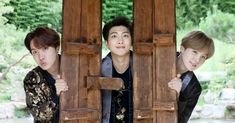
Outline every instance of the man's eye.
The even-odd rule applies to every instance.
[[[43,47],[43,50],[47,50],[49,48],[47,47]]]
[[[193,53],[195,54],[199,53],[198,52],[194,50]]]
[[[128,37],[130,36],[126,34],[125,36],[124,34],[124,37]]]
[[[208,58],[205,56],[200,57],[205,60]]]
[[[117,36],[116,35],[112,35],[111,38],[116,38]]]
[[[32,51],[33,56],[35,54],[37,54],[37,51]]]

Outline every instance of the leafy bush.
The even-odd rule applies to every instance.
[[[102,3],[102,19],[103,19],[102,21],[106,23],[107,22],[116,16],[120,15],[125,16],[126,16],[130,19],[132,19],[133,15],[132,17],[133,11],[132,13],[133,7],[133,0],[117,0],[119,1],[115,0],[103,0]]]
[[[8,23],[16,25],[17,28],[21,28],[25,30],[29,30],[36,27],[41,26],[47,26],[52,27],[58,30],[59,31],[61,31],[62,23],[62,14],[61,16],[62,10],[62,0],[34,0],[33,2],[30,0],[10,0],[9,4],[6,5],[11,6],[14,8],[14,12],[10,13],[6,13],[4,16],[9,20]]]
[[[20,118],[25,117],[30,115],[27,108],[23,109],[15,109],[14,113],[17,118]]]
[[[6,0],[4,1],[0,1],[0,53],[1,51],[0,58],[0,72],[1,74],[5,72],[7,72],[7,68],[12,64],[13,64],[21,58],[24,54],[28,53],[28,52],[24,45],[24,38],[26,34],[26,32],[21,29],[17,29],[15,25],[5,23],[9,20],[6,17],[2,16],[4,14],[13,12],[13,8],[7,5],[7,2],[8,4],[10,0]],[[5,80],[0,81],[0,85],[2,83],[11,83],[16,81],[12,79],[15,79],[22,80],[23,75],[18,73],[14,73],[14,76],[11,78],[7,77],[9,76],[4,77]],[[27,68],[31,67],[33,63],[32,60],[27,60],[20,62],[19,64],[25,68]],[[11,70],[9,75],[11,75],[13,74]],[[1,79],[1,75],[0,77]]]
[[[232,54],[228,55],[224,61],[225,65],[226,64],[225,68],[226,66],[227,77],[228,75],[228,80],[230,80],[235,81],[235,68],[234,70],[235,66],[235,53],[230,53]]]
[[[207,16],[206,18],[202,19],[199,25],[199,27],[209,34],[211,36],[218,39],[219,40],[228,43],[235,43],[235,15],[233,14],[225,13],[217,9],[217,5],[216,7],[215,5],[212,11],[208,11]]]
[[[209,89],[215,92],[220,92],[221,89],[224,88],[225,84],[226,84],[226,80],[225,79],[217,78],[212,78],[212,79],[209,84],[208,87]]]
[[[5,102],[9,102],[11,98],[11,97],[10,93],[6,93],[4,94],[0,94],[0,103]]]
[[[177,28],[182,29],[180,28],[184,28],[189,25],[195,25],[199,24],[200,20],[200,18],[206,17],[206,14],[208,10],[210,10],[215,3],[214,1],[210,0],[177,0],[176,3],[176,14],[177,22],[176,20],[177,26]]]
[[[176,0],[176,15],[177,21],[176,19],[177,27],[178,29],[187,28],[187,26],[191,26],[193,25],[195,26],[199,24],[201,18],[205,18],[207,16],[207,12],[212,10],[213,8],[213,6],[217,5],[219,9],[223,12],[233,14],[235,14],[235,1],[233,0]]]
[[[235,1],[233,0],[215,0],[216,4],[217,2],[218,8],[219,8],[223,11],[221,12],[232,13],[230,14],[235,14]]]

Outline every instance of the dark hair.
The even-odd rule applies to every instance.
[[[34,30],[28,33],[25,38],[24,43],[26,47],[30,52],[31,53],[30,43],[33,41],[33,42],[35,46],[35,47],[39,48],[44,47],[48,47],[50,46],[55,48],[59,46],[60,40],[58,33],[52,29],[47,27],[39,27]]]
[[[110,29],[115,26],[124,26],[130,31],[131,37],[133,33],[132,34],[133,30],[133,26],[129,19],[127,17],[123,16],[118,16],[116,17],[112,20],[105,24],[103,28],[103,38],[107,41],[109,34]]]

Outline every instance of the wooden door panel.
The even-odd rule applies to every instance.
[[[176,61],[175,32],[176,32],[175,19],[175,1],[173,0],[155,0],[154,5],[155,6],[154,13],[154,33],[153,38],[154,36],[154,42],[156,45],[155,51],[154,52],[156,61],[155,62],[155,67],[156,83],[154,87],[156,91],[154,98],[154,102],[162,105],[158,105],[158,107],[162,107],[156,110],[156,116],[154,116],[156,123],[165,123],[167,122],[172,123],[176,123],[177,121],[177,105],[176,92],[168,88],[168,84],[167,84],[172,78],[176,76],[176,72],[175,74],[176,69],[175,65]],[[166,103],[168,107],[168,110],[165,105]]]
[[[134,122],[137,123],[151,123],[152,121],[152,83],[152,74],[153,76],[152,69],[152,59],[151,55],[145,55],[137,54],[139,55],[134,54],[137,56],[134,56],[134,65],[135,69],[134,76],[134,98]]]
[[[101,34],[100,30],[101,26],[101,0],[63,0],[63,22],[62,45],[62,70],[64,74],[64,79],[68,82],[69,90],[61,95],[61,123],[99,123],[101,120],[101,105],[100,88],[89,88],[87,85],[87,78],[92,77],[99,77],[100,73],[101,51]],[[91,87],[96,82],[90,82]]]
[[[134,92],[135,122],[148,123],[152,122],[155,123],[177,123],[177,106],[176,95],[175,91],[169,89],[167,84],[175,75],[176,50],[175,45],[175,0],[148,0],[145,2],[141,0],[135,0],[134,3],[134,69]],[[138,117],[140,114],[145,115],[145,118]],[[147,96],[149,98],[146,100]]]
[[[133,41],[134,47],[134,83],[134,117],[134,123],[152,123],[153,121],[153,113],[152,109],[153,101],[152,103],[153,97],[153,90],[152,92],[153,84],[153,55],[152,57],[153,51],[153,44],[152,37],[153,29],[152,31],[153,25],[153,10],[152,12],[153,6],[153,1],[151,0],[134,0],[134,43]]]
[[[134,123],[177,123],[177,110],[176,93],[168,88],[167,83],[170,80],[175,76],[175,62],[176,58],[175,53],[175,0],[134,0],[134,35],[133,39],[134,57],[134,71],[133,75],[134,87]],[[106,78],[99,77],[100,73],[101,53],[101,0],[63,0],[63,22],[62,45],[62,65],[63,77],[68,83],[69,91],[61,94],[61,123],[97,123],[101,122],[101,104],[100,89],[119,89],[122,85],[120,79]],[[112,84],[108,82],[112,80]]]

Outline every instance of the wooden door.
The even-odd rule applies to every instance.
[[[134,0],[134,74],[134,123],[177,123],[177,108],[176,93],[167,87],[167,82],[170,81],[175,74],[175,0]],[[61,67],[62,71],[62,76],[68,83],[69,89],[66,93],[61,93],[60,112],[60,123],[101,123],[101,104],[100,89],[118,89],[122,86],[121,79],[105,78],[99,77],[100,73],[101,53],[101,0],[63,0],[63,22],[62,45],[62,63]],[[111,80],[113,84],[109,84]]]
[[[88,87],[88,83],[89,77],[98,77],[100,73],[101,51],[101,37],[100,33],[101,25],[101,0],[63,0],[63,15],[62,38],[62,62],[61,66],[63,77],[68,83],[69,90],[66,92],[61,94],[60,111],[60,123],[99,123],[101,117],[101,113],[100,89],[92,89]]]
[[[101,123],[101,89],[105,89],[116,90],[120,89],[123,85],[122,79],[116,78],[112,78],[100,77],[101,51],[101,0],[63,0],[63,11],[62,46],[62,60],[61,66],[62,76],[68,84],[69,90],[60,94],[60,123]]]
[[[167,84],[175,75],[176,50],[175,45],[175,0],[134,0],[134,66],[134,123],[177,123],[177,105],[176,92],[168,88]]]

